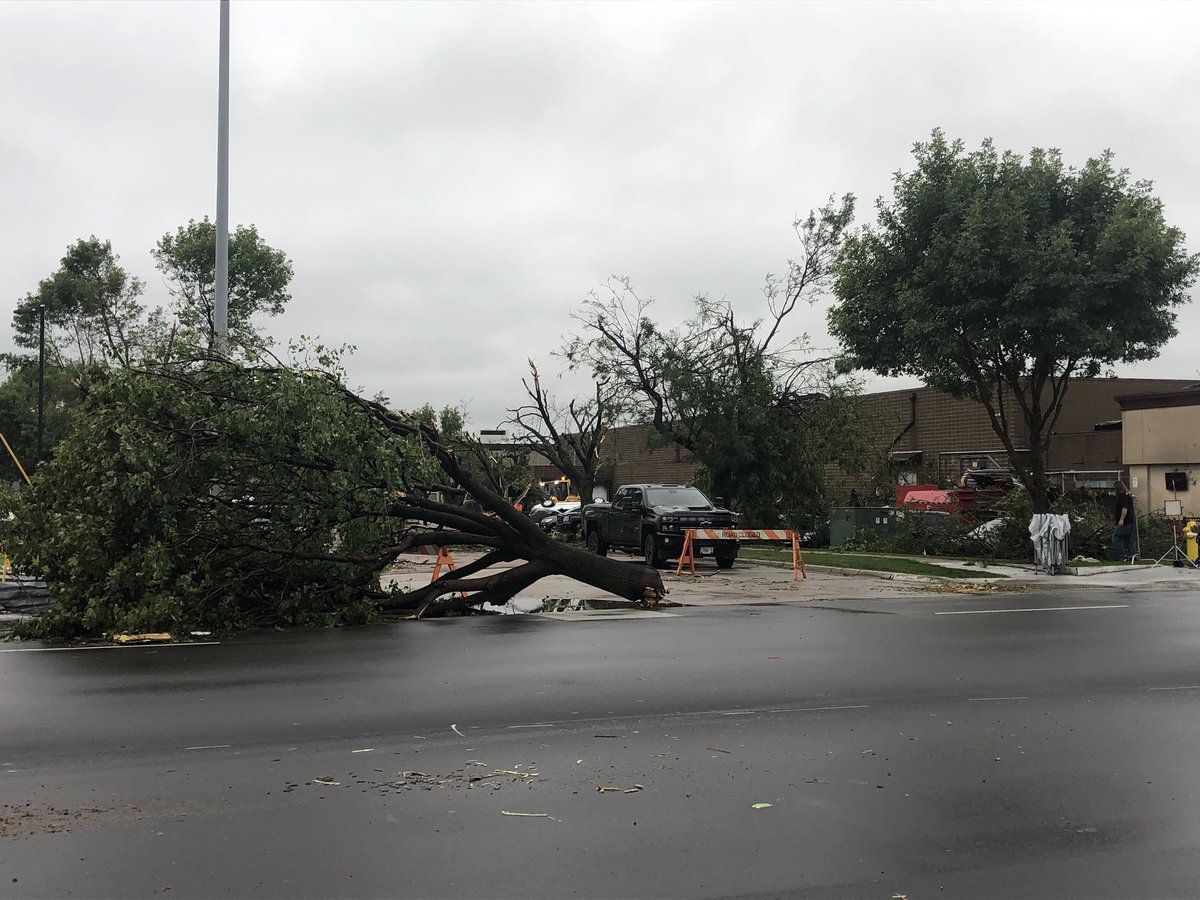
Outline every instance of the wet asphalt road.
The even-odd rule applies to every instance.
[[[0,897],[569,897],[1056,897],[1196,897],[1200,891],[1200,593],[1061,592],[1032,594],[685,609],[636,617],[499,617],[305,633],[254,635],[203,646],[31,652],[18,645],[0,645]]]

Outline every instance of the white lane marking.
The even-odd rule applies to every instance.
[[[1189,690],[1193,690],[1200,689],[1200,685],[1185,685],[1183,686],[1155,687],[1148,688],[1148,690],[1155,691]]]
[[[182,748],[185,750],[202,750],[219,749],[230,748],[231,744],[223,744],[219,745],[202,745]]]
[[[1014,696],[1010,697],[986,697],[968,698],[969,701],[978,702],[1011,701],[1029,699],[1028,696]]]
[[[759,710],[737,711],[725,711],[720,715],[729,716],[758,715],[769,715],[777,713],[792,712],[829,711],[860,709],[868,709],[870,705],[843,705],[841,706],[763,709]]]
[[[1130,608],[1127,604],[1117,605],[1073,606],[1065,607],[1048,607],[1012,609],[968,610],[935,612],[934,615],[966,615],[977,614],[1033,612],[1111,609]]]
[[[96,650],[121,650],[154,649],[177,647],[189,647],[219,645],[221,641],[208,641],[204,642],[171,643],[153,644],[105,645],[93,646],[67,647],[3,648],[0,652],[58,652]]]
[[[505,727],[511,729],[536,728],[553,728],[558,727],[552,723],[547,723],[545,724],[528,724],[510,725]]]

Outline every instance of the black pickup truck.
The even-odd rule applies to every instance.
[[[637,484],[621,486],[610,503],[597,503],[584,507],[582,515],[583,532],[588,550],[606,556],[609,547],[643,553],[648,565],[660,566],[668,559],[677,558],[683,546],[685,532],[689,529],[725,529],[737,527],[737,513],[714,506],[706,496],[696,488],[677,484]],[[699,540],[694,542],[697,556],[713,557],[720,568],[730,568],[736,559],[740,545],[737,540]]]

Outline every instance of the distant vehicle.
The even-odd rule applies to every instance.
[[[582,511],[577,504],[574,508],[564,509],[560,507],[553,508],[539,517],[534,519],[541,529],[547,533],[554,533],[577,534],[580,528]]]
[[[539,487],[547,498],[529,511],[530,518],[548,533],[557,531],[564,532],[578,531],[582,501],[567,478],[539,482]]]
[[[698,488],[675,484],[636,484],[619,487],[611,503],[595,503],[583,508],[582,525],[588,550],[604,556],[611,547],[642,553],[648,565],[659,567],[668,559],[677,558],[682,549],[686,530],[692,529],[725,529],[737,527],[737,513],[714,505]],[[706,540],[695,541],[696,555],[713,557],[720,569],[732,567],[741,545],[737,540]]]
[[[582,500],[573,484],[566,477],[558,479],[539,482],[539,486],[546,499],[531,509],[529,515],[544,531],[577,534],[581,523]],[[607,487],[598,484],[594,489],[593,502],[603,502],[607,500]]]

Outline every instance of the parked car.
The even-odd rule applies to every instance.
[[[698,488],[675,484],[636,484],[619,487],[611,503],[595,503],[583,508],[582,525],[588,550],[606,556],[609,547],[643,553],[648,565],[659,566],[669,559],[677,558],[683,546],[686,531],[690,529],[725,529],[737,527],[737,513],[714,505]],[[741,544],[735,539],[705,539],[693,542],[697,556],[712,556],[720,568],[732,567]]]
[[[557,532],[571,534],[578,533],[581,521],[581,505],[577,502],[572,503],[564,502],[551,505],[541,505],[530,515],[543,531],[550,533]]]

